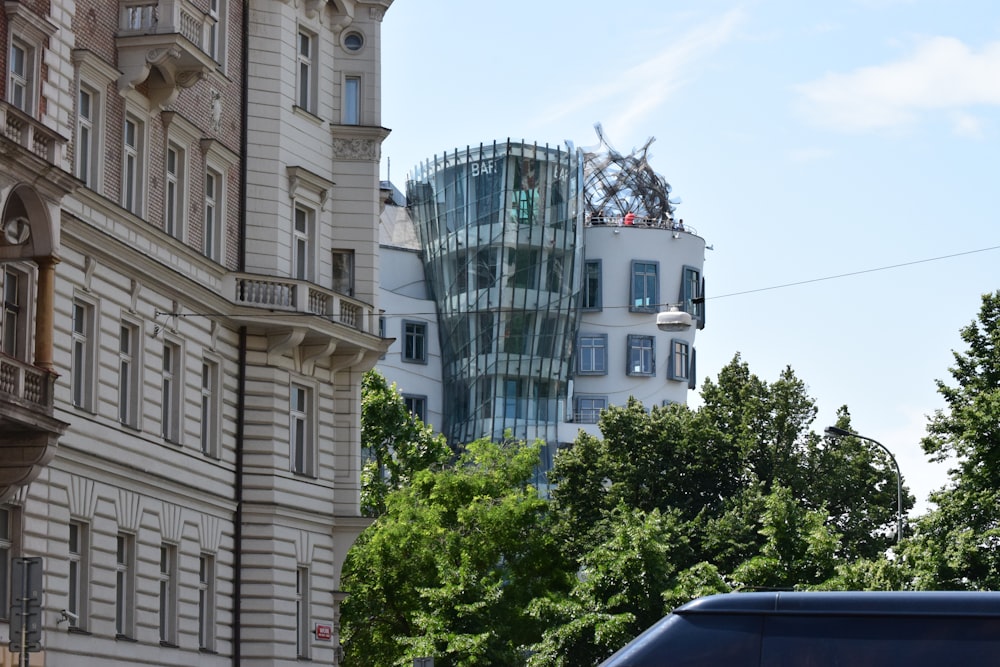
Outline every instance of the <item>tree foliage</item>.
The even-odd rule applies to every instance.
[[[390,491],[401,488],[409,483],[416,472],[446,462],[452,454],[443,435],[437,434],[407,409],[402,397],[395,384],[389,385],[383,376],[375,370],[369,370],[362,378],[362,418],[361,441],[366,460],[362,468],[362,491],[361,500],[362,512],[369,516],[376,516],[386,511],[386,499]]]

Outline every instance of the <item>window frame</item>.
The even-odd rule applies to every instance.
[[[592,260],[585,260],[584,264],[583,281],[583,287],[581,297],[581,310],[586,311],[603,311],[603,263],[601,259],[594,259]],[[592,267],[596,267],[596,275],[592,277],[591,272]],[[592,278],[594,284],[591,285]]]
[[[361,125],[363,109],[363,77],[359,74],[345,74],[342,83],[342,124],[347,125]]]
[[[145,121],[132,111],[126,111],[122,123],[122,136],[121,141],[122,149],[121,196],[120,203],[124,209],[139,217],[145,217],[145,198],[146,150],[147,138]],[[129,124],[133,126],[131,144],[129,137]]]
[[[165,337],[162,349],[161,364],[161,436],[165,441],[178,445],[182,445],[183,423],[183,407],[184,385],[183,371],[184,367],[184,354],[182,345],[177,341]]]
[[[70,627],[77,628],[82,630],[86,629],[89,609],[90,565],[90,527],[88,523],[75,519],[71,519],[68,525],[69,533],[67,541],[68,553],[68,569],[67,610],[76,617],[70,616],[68,620]]]
[[[198,605],[198,639],[199,649],[205,651],[215,651],[216,631],[216,558],[214,554],[202,552],[199,556]]]
[[[222,263],[222,238],[224,234],[224,227],[222,221],[224,220],[225,196],[224,173],[208,163],[205,169],[203,183],[203,220],[202,249],[203,255],[216,262]]]
[[[93,413],[95,411],[96,379],[95,369],[97,345],[97,329],[96,322],[98,309],[96,304],[76,296],[73,300],[70,313],[71,369],[71,403],[76,407]],[[77,318],[78,310],[82,315],[82,321],[78,323]]]
[[[602,333],[579,333],[577,341],[577,375],[584,376],[600,376],[608,374],[608,334]],[[585,350],[603,350],[603,357],[601,365],[597,363],[598,359],[594,358],[593,368],[588,368],[586,362],[588,355]],[[599,345],[585,345],[586,340],[590,340],[602,343]],[[599,368],[596,366],[604,366]]]
[[[7,101],[12,106],[30,116],[35,117],[38,104],[37,84],[39,67],[38,62],[38,46],[31,41],[12,31],[9,40],[7,75]],[[21,59],[15,58],[15,49],[21,52]],[[15,70],[19,59],[21,63],[22,71]]]
[[[427,399],[427,395],[405,394],[404,392],[401,397],[408,412],[416,417],[422,422],[426,423]]]
[[[115,605],[114,612],[115,632],[117,638],[132,639],[134,635],[135,621],[135,574],[136,540],[134,534],[120,531],[116,536],[115,575]]]
[[[704,307],[704,302],[695,303],[693,299],[703,297],[703,281],[702,272],[695,266],[683,265],[682,271],[680,301],[683,309],[698,321],[699,328],[703,328],[705,316]]]
[[[87,83],[81,82],[77,88],[76,111],[76,136],[74,146],[74,163],[75,174],[88,188],[97,189],[99,166],[102,161],[99,157],[98,147],[102,145],[100,136],[102,101],[100,93],[93,87]],[[83,110],[83,98],[85,94],[88,98],[86,115]]]
[[[158,585],[158,614],[159,640],[161,645],[176,646],[177,642],[178,554],[178,545],[168,542],[161,542],[159,549],[160,555],[157,579]]]
[[[296,279],[313,282],[315,277],[315,238],[317,213],[315,209],[296,200],[293,207],[292,226],[292,277]]]
[[[141,412],[140,406],[142,378],[142,340],[141,325],[127,318],[122,318],[119,328],[118,363],[118,423],[131,428],[138,429]],[[129,349],[124,349],[126,334],[128,339]]]
[[[164,156],[164,232],[170,236],[179,240],[183,240],[186,227],[188,162],[187,150],[177,142],[168,138]],[[171,168],[171,155],[173,155],[174,168]]]
[[[639,260],[633,259],[630,265],[629,312],[655,313],[659,305],[659,262],[654,260]]]
[[[627,334],[626,376],[652,377],[656,374],[655,361],[656,354],[655,349],[655,336],[639,334]],[[635,355],[639,355],[637,370]]]
[[[576,423],[593,424],[599,423],[600,413],[608,408],[608,397],[605,395],[581,394],[574,395],[574,419]],[[590,401],[595,403],[584,408],[583,403]],[[596,406],[598,402],[602,404],[601,408]]]
[[[0,351],[16,359],[26,362],[31,362],[33,335],[32,327],[34,303],[32,298],[35,292],[34,273],[18,264],[10,263],[3,266],[0,284],[0,307]],[[15,287],[11,291],[11,282],[15,282]]]
[[[295,43],[296,55],[296,79],[295,106],[314,115],[316,114],[317,68],[318,34],[300,25],[297,30]],[[303,41],[304,37],[308,42],[307,52],[303,52]]]
[[[401,323],[402,337],[401,361],[408,363],[428,364],[428,323],[420,321],[403,319]],[[413,331],[408,330],[412,327]]]
[[[289,386],[289,469],[293,474],[311,477],[316,477],[315,444],[315,435],[316,431],[315,418],[316,412],[314,402],[315,391],[313,387],[300,382],[292,381]]]
[[[21,514],[18,507],[11,505],[5,504],[0,506],[0,620],[9,620],[10,616],[13,558],[19,555],[19,546],[16,539],[20,533],[20,520]]]
[[[202,368],[200,392],[200,430],[201,450],[204,455],[214,458],[220,458],[219,448],[221,440],[221,387],[222,383],[221,364],[216,358],[204,357],[202,361]]]
[[[668,379],[672,380],[683,381],[689,380],[690,374],[690,343],[682,339],[675,338],[670,341],[670,350],[668,368]]]
[[[331,252],[331,290],[353,298],[355,294],[355,279],[356,275],[355,268],[355,251],[350,249],[333,248]]]
[[[298,565],[296,569],[295,592],[295,622],[296,644],[296,657],[307,661],[311,656],[311,647],[310,608],[311,604],[310,587],[310,572],[308,566]]]

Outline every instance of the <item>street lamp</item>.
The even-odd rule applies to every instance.
[[[832,437],[853,437],[873,443],[882,449],[890,458],[895,468],[897,480],[897,543],[901,540],[902,532],[902,514],[903,510],[902,501],[902,490],[901,473],[900,468],[896,459],[890,450],[881,443],[872,438],[834,426],[830,426],[825,429],[825,435]]]
[[[658,328],[663,331],[684,331],[691,327],[693,321],[692,317],[688,312],[680,310],[679,305],[670,305],[669,310],[657,313],[656,322]]]

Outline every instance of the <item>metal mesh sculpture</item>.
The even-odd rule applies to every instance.
[[[585,211],[588,219],[617,218],[630,212],[640,217],[665,223],[672,221],[676,202],[670,200],[671,187],[663,177],[654,172],[648,161],[650,147],[656,138],[650,137],[643,146],[629,154],[620,153],[610,146],[599,123],[594,126],[601,144],[594,149],[584,149]]]

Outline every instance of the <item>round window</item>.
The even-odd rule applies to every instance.
[[[354,32],[350,32],[344,38],[344,47],[348,50],[354,52],[360,51],[364,44],[364,39],[360,33]]]

